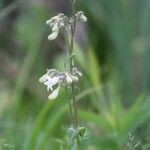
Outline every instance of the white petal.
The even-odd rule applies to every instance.
[[[82,73],[80,72],[78,72],[79,77],[82,77]]]
[[[56,72],[56,70],[52,68],[53,69],[47,69],[47,73],[45,74],[50,75],[55,72]]]
[[[58,83],[59,79],[59,77],[49,77],[48,75],[47,80],[53,85],[54,85]]]
[[[60,22],[59,27],[60,28],[64,27],[64,23],[62,22]]]
[[[56,97],[57,99],[57,97],[59,93],[59,87],[53,91],[49,96],[48,99],[50,100],[54,100]]]
[[[86,16],[82,14],[80,17],[81,22],[86,22],[87,20]]]
[[[43,84],[47,86],[47,91],[49,91],[49,89],[53,90],[53,86],[52,88],[53,84],[52,86],[51,82],[47,81]]]
[[[54,32],[48,36],[48,40],[53,40],[57,38],[58,34],[58,30]]]
[[[56,22],[52,29],[53,33],[54,32],[58,30],[58,24]]]
[[[48,92],[51,88],[51,92],[53,90],[52,86],[47,86],[47,90]]]
[[[44,74],[39,80],[39,82],[43,83],[46,82],[47,78],[47,74]]]
[[[77,82],[79,80],[77,76],[71,75],[72,80],[73,82]]]
[[[49,89],[53,90],[53,86],[57,84],[59,80],[59,78],[58,77],[54,77],[52,78],[48,76],[47,77],[47,81],[43,84],[47,86],[47,90],[49,91]]]
[[[84,15],[83,11],[78,11],[76,14],[77,20],[82,22],[86,22],[87,20],[86,16]]]
[[[66,73],[66,80],[68,84],[71,84],[72,82],[72,78],[68,75],[70,74]]]
[[[51,23],[51,20],[47,20],[46,23],[48,25],[52,24]]]
[[[50,19],[45,22],[47,23],[45,24],[50,25],[56,21],[59,17],[57,16],[55,16]]]

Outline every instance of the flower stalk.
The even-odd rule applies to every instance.
[[[76,141],[77,147],[78,150],[80,149],[79,144],[80,146],[80,141],[79,139],[83,136],[81,133],[81,129],[83,129],[79,127],[78,112],[77,99],[76,101],[75,83],[78,82],[80,77],[82,77],[82,73],[75,67],[74,62],[74,43],[76,26],[77,22],[85,22],[88,20],[87,19],[82,11],[80,11],[76,12],[75,8],[75,4],[76,0],[71,0],[72,10],[72,16],[73,17],[69,18],[62,13],[61,13],[56,16],[51,18],[51,19],[46,21],[46,24],[51,28],[52,32],[48,37],[48,40],[53,40],[57,38],[60,32],[62,32],[66,40],[67,48],[68,46],[69,64],[69,70],[66,69],[65,71],[59,71],[55,69],[48,69],[46,74],[45,74],[38,80],[42,83],[46,86],[47,86],[47,90],[51,92],[48,98],[52,100],[56,99],[59,94],[59,92],[62,87],[66,87],[66,94],[68,95],[68,87],[72,88],[71,89],[71,99],[68,98],[68,96],[67,97],[71,119],[71,120],[73,127],[69,130],[68,128],[69,133],[72,137],[73,141],[70,142]],[[56,87],[56,89],[53,88]]]
[[[74,57],[71,56],[73,56],[74,48],[74,42],[75,32],[76,24],[75,9],[75,4],[73,0],[72,1],[72,9],[73,21],[72,21],[73,23],[71,27],[71,36],[70,47],[69,51],[70,63],[70,71],[72,75],[72,70],[74,66]],[[75,92],[75,85],[73,82],[71,85],[72,95],[73,103],[75,118],[75,127],[77,130],[78,126],[78,119],[77,106]]]

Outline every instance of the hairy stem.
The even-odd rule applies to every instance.
[[[76,25],[75,12],[75,8],[73,2],[74,1],[71,1],[72,7],[73,18],[71,26],[71,34],[70,47],[69,51],[70,59],[70,71],[72,75],[72,70],[74,65],[74,61],[72,56],[74,49],[74,38]],[[72,96],[74,110],[75,120],[75,127],[76,129],[78,128],[78,124],[77,109],[76,100],[75,91],[75,87],[74,83],[71,84]]]
[[[71,119],[71,120],[73,127],[75,126],[75,122],[73,113],[70,99],[67,94],[67,97],[69,108]],[[66,93],[68,93],[68,90],[66,86]]]
[[[72,6],[73,20],[73,22],[71,26],[71,34],[70,47],[69,51],[70,59],[70,69],[72,75],[72,71],[74,66],[74,60],[72,56],[73,55],[74,47],[74,39],[75,35],[76,23],[75,8],[75,5],[74,0],[71,1]],[[78,129],[78,108],[76,98],[75,89],[75,85],[73,82],[71,85],[72,94],[73,106],[74,110],[75,124],[75,129]],[[80,149],[79,144],[80,144],[78,135],[77,138],[77,148]]]

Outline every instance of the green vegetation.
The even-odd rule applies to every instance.
[[[88,20],[85,26],[79,25],[77,29],[75,46],[77,58],[76,62],[83,74],[82,80],[78,84],[77,93],[77,97],[79,108],[79,123],[88,129],[87,137],[81,144],[83,150],[128,150],[129,133],[135,137],[135,144],[141,142],[137,149],[146,150],[150,149],[150,66],[150,44],[149,40],[150,36],[150,4],[149,0],[135,0],[131,1],[117,0],[94,0],[94,2],[90,0],[78,0],[78,10],[84,10]],[[38,81],[45,69],[53,67],[64,69],[64,61],[68,61],[65,55],[66,49],[63,38],[59,35],[58,39],[54,42],[47,41],[50,30],[45,24],[45,21],[60,12],[70,13],[69,1],[62,0],[48,1],[39,0],[35,1],[12,0],[12,3],[4,0],[0,0],[0,149],[29,150],[68,150],[68,145],[67,132],[70,122],[69,110],[66,99],[66,91],[61,91],[60,95],[56,100],[52,101],[46,100],[49,94],[45,89]]]

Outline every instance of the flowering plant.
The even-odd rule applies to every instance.
[[[72,17],[69,18],[62,13],[61,13],[54,17],[46,21],[46,24],[49,25],[49,26],[52,31],[52,33],[48,36],[48,40],[53,40],[57,38],[59,34],[59,33],[63,33],[68,48],[69,60],[69,70],[61,71],[59,71],[55,69],[48,69],[46,73],[39,80],[39,82],[43,83],[47,88],[48,91],[50,91],[50,95],[49,95],[48,99],[53,100],[58,96],[60,88],[69,86],[71,87],[71,91],[72,99],[67,101],[69,102],[68,103],[72,122],[73,129],[72,127],[68,129],[68,133],[69,141],[70,145],[76,143],[78,149],[79,149],[80,141],[81,138],[84,138],[85,128],[83,127],[79,127],[78,122],[78,116],[77,109],[78,109],[76,100],[75,89],[75,83],[80,80],[78,78],[82,77],[82,73],[75,67],[74,62],[74,37],[75,33],[76,25],[79,22],[86,22],[87,20],[86,16],[84,15],[83,11],[77,11],[76,13],[75,6],[75,1],[73,0],[71,1],[72,5]]]

